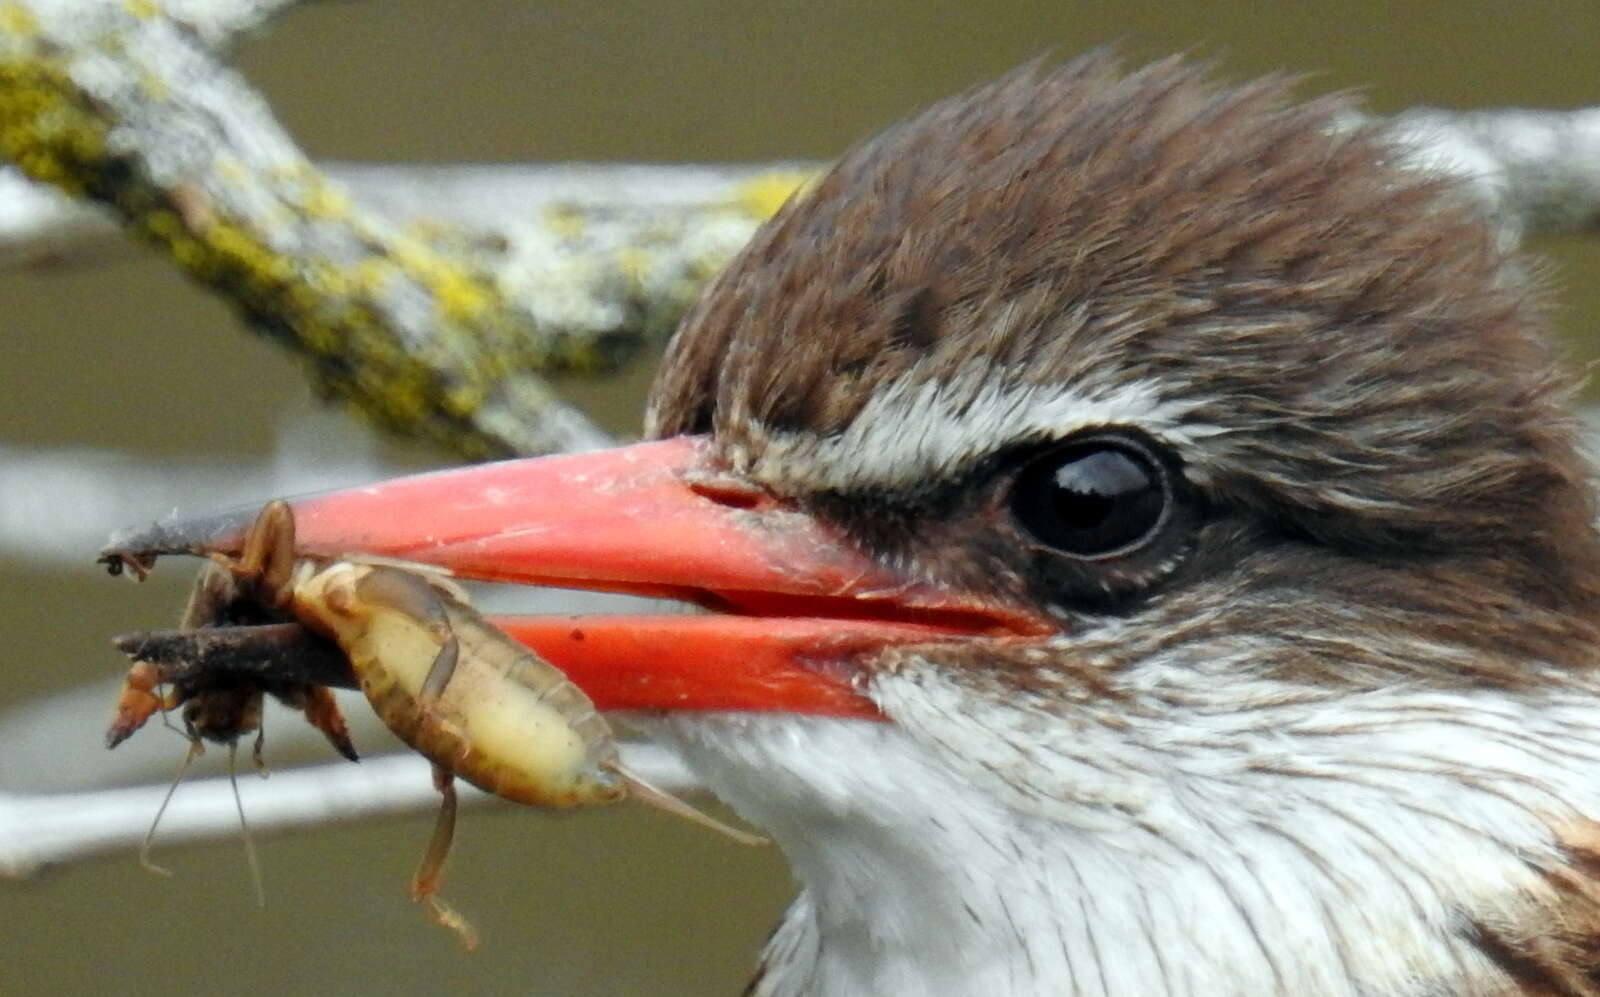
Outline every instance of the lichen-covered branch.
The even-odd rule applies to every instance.
[[[817,175],[825,164],[800,161],[743,164],[615,164],[610,163],[409,165],[319,162],[316,169],[346,190],[359,208],[377,211],[392,221],[430,231],[450,231],[507,270],[507,281],[518,288],[576,277],[602,312],[674,312],[684,285],[700,286],[696,275],[715,259],[688,253],[648,253],[652,268],[640,279],[626,278],[631,250],[696,233],[695,218],[723,227],[732,244],[791,193],[798,179]],[[0,270],[66,265],[133,252],[134,244],[121,237],[115,218],[95,203],[74,199],[0,164]],[[526,275],[513,272],[519,262],[528,268]]]
[[[130,233],[164,250],[184,270],[231,301],[251,324],[307,358],[314,381],[326,394],[352,402],[388,428],[437,441],[470,458],[596,446],[603,438],[582,415],[556,401],[539,375],[551,371],[601,371],[615,366],[667,331],[698,286],[744,241],[772,202],[757,185],[671,217],[655,217],[652,231],[619,213],[550,210],[524,218],[531,230],[513,243],[447,224],[403,223],[361,206],[303,156],[253,90],[220,62],[193,27],[156,0],[116,3],[4,0],[0,4],[0,153],[32,178],[111,207]],[[786,194],[803,178],[791,175],[767,182]]]
[[[587,447],[603,439],[584,417],[556,401],[539,375],[554,371],[605,372],[664,336],[699,289],[783,199],[812,174],[808,167],[752,171],[660,167],[607,172],[586,183],[548,168],[320,169],[305,159],[252,89],[218,60],[218,50],[238,32],[258,24],[291,0],[0,0],[0,154],[34,179],[111,208],[129,232],[167,252],[180,267],[230,300],[252,324],[304,356],[314,381],[327,394],[354,404],[385,426],[478,457]],[[1591,227],[1600,211],[1600,112],[1415,112],[1394,119],[1394,132],[1418,162],[1466,176],[1507,235]],[[0,253],[10,260],[50,258],[97,229],[93,217],[15,184],[0,187]]]

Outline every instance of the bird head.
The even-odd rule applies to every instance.
[[[678,746],[711,787],[780,841],[804,890],[771,944],[753,993],[1410,994],[1600,993],[1600,708],[1600,556],[1592,484],[1547,342],[1538,269],[1505,250],[1465,198],[1331,98],[1295,104],[1281,79],[1228,88],[1175,59],[1126,74],[1100,54],[1053,69],[1030,67],[943,103],[865,143],[776,215],[710,287],[675,337],[651,400],[648,445],[447,473],[302,503],[302,544],[434,560],[469,576],[674,595],[716,611],[665,623],[589,622],[589,635],[646,634],[638,643],[577,650],[571,621],[510,627],[592,692]]]
[[[981,908],[993,939],[1018,909],[1017,948],[1076,982],[1076,993],[1490,993],[1511,980],[1565,979],[1585,963],[1539,968],[1594,926],[1598,910],[1551,880],[1593,871],[1597,576],[1592,486],[1546,340],[1537,268],[1507,255],[1458,190],[1407,165],[1380,133],[1353,125],[1343,99],[1292,103],[1281,80],[1223,89],[1175,60],[1126,75],[1096,56],[1050,72],[1030,68],[937,106],[852,152],[810,194],[791,203],[715,283],[680,331],[654,394],[653,433],[710,433],[729,469],[829,521],[901,576],[938,588],[981,593],[1053,620],[1059,632],[1036,640],[894,647],[870,665],[870,692],[894,724],[823,781],[802,770],[789,790],[849,787],[820,806],[886,828],[884,848],[929,881],[887,914],[871,855],[841,873],[834,834],[801,877],[829,883],[861,940],[940,903],[953,921]],[[803,964],[831,940],[826,928],[789,940]],[[887,759],[867,794],[850,781],[863,759]],[[909,821],[889,816],[921,787],[930,791]],[[773,798],[750,784],[740,802],[758,814]],[[904,858],[908,839],[932,853]]]

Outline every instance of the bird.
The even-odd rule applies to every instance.
[[[305,551],[362,551],[432,562],[472,578],[677,597],[701,614],[537,620],[509,628],[592,695],[677,751],[711,790],[780,845],[800,885],[746,992],[761,997],[1002,994],[1388,997],[1600,994],[1600,559],[1593,477],[1571,408],[1575,383],[1548,342],[1549,278],[1506,245],[1453,181],[1419,168],[1341,94],[1300,100],[1289,78],[1222,84],[1211,67],[1175,57],[1131,70],[1099,51],[1051,67],[1034,63],[929,108],[861,144],[775,214],[689,311],[666,352],[640,444],[441,472],[294,503]],[[238,526],[210,520],[202,531],[222,547]]]

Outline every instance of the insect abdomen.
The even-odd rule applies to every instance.
[[[613,771],[618,754],[610,727],[587,699],[559,670],[539,659],[458,601],[439,594],[459,656],[453,673],[438,699],[428,709],[420,705],[419,692],[446,639],[415,615],[382,605],[364,606],[365,626],[344,628],[337,638],[348,656],[375,711],[394,732],[419,752],[483,790],[529,805],[568,807],[616,802],[626,790]]]

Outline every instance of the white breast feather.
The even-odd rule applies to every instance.
[[[1237,662],[1183,663],[1153,660],[1123,676],[1137,708],[1100,718],[1087,708],[1065,716],[1019,701],[978,701],[931,667],[878,676],[871,691],[896,723],[757,715],[681,717],[652,721],[724,799],[780,842],[805,892],[772,944],[763,995],[1026,994],[1350,997],[1468,992],[1491,968],[1461,931],[1467,918],[1516,924],[1550,887],[1532,868],[1559,859],[1551,827],[1573,818],[1600,818],[1600,712],[1591,689],[1550,694],[1400,689],[1343,695],[1240,677]]]

